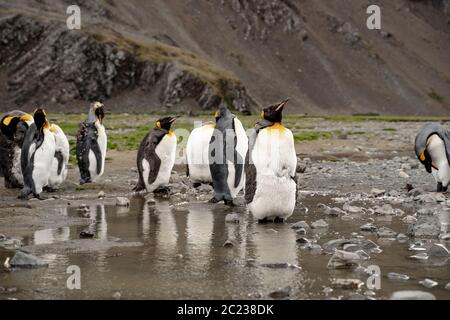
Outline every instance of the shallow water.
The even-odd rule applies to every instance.
[[[349,238],[352,232],[359,232],[359,227],[367,221],[368,215],[352,215],[352,220],[344,221],[340,218],[326,218],[317,208],[317,202],[335,206],[331,196],[310,195],[305,197],[303,204],[285,224],[258,224],[241,208],[230,209],[224,206],[201,203],[174,205],[168,201],[158,201],[153,205],[148,205],[143,197],[132,198],[130,208],[124,208],[99,204],[90,206],[89,217],[96,221],[87,227],[67,227],[38,231],[23,240],[24,245],[40,249],[38,256],[50,263],[48,268],[28,270],[12,270],[0,269],[0,286],[17,288],[16,292],[0,295],[0,299],[6,298],[33,299],[111,298],[115,292],[121,292],[121,299],[190,299],[226,299],[233,298],[250,299],[267,298],[274,290],[290,286],[290,299],[314,298],[347,298],[356,291],[337,289],[327,296],[323,291],[324,287],[330,287],[332,278],[358,278],[365,283],[368,275],[361,272],[345,270],[328,270],[326,266],[331,255],[317,253],[303,248],[302,244],[296,242],[298,236],[290,224],[304,219],[308,223],[323,218],[330,224],[329,228],[310,230],[305,237],[320,244],[342,237]],[[383,251],[378,254],[370,254],[371,259],[363,262],[363,266],[378,265],[382,272],[381,289],[376,291],[376,298],[388,298],[393,291],[410,289],[430,291],[439,299],[450,299],[450,292],[443,288],[450,280],[450,263],[449,259],[418,261],[407,258],[415,253],[407,250],[411,241],[401,243],[397,241],[379,240],[376,235],[363,234],[378,244]],[[79,252],[52,245],[79,241],[79,233],[87,228],[94,233],[95,239],[83,240],[83,244],[88,243],[87,247]],[[65,272],[69,265],[78,265],[81,270],[81,290],[69,290],[65,284],[70,275]],[[406,225],[397,218],[385,221],[375,220],[377,226],[385,225],[397,232],[406,233]],[[141,242],[141,246],[120,247],[94,246],[100,243],[119,240],[123,242]],[[388,272],[404,273],[412,278],[407,281],[395,281],[385,278]],[[428,290],[417,282],[429,278],[439,282],[439,286]],[[240,214],[240,224],[225,223],[225,215],[234,212]],[[79,215],[74,207],[58,208],[61,215]],[[234,248],[223,247],[226,239],[232,239]],[[291,267],[285,267],[276,263],[289,263]]]

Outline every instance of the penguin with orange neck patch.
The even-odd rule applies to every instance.
[[[3,175],[6,188],[23,188],[23,177],[21,169],[21,148],[28,128],[34,121],[31,115],[18,110],[14,110],[6,114],[0,121],[0,171]]]
[[[260,222],[266,222],[270,221],[279,222],[284,222],[287,218],[291,216],[295,208],[297,186],[295,178],[297,159],[295,149],[293,133],[287,128],[282,125],[282,112],[288,100],[284,101],[266,108],[261,112],[261,119],[256,124],[254,130],[249,139],[249,150],[246,158],[245,169],[246,180],[245,193],[245,197],[250,213]]]
[[[165,117],[156,121],[154,128],[147,134],[141,143],[138,151],[137,160],[137,164],[139,175],[139,179],[137,184],[133,190],[137,192],[144,191],[151,192],[163,190],[168,191],[168,185],[173,167],[175,162],[177,139],[175,135],[171,130],[171,126],[177,117]]]
[[[50,175],[50,169],[55,153],[56,147],[54,134],[50,130],[50,126],[44,109],[38,108],[33,114],[34,122],[27,130],[23,143],[21,153],[21,167],[24,181],[24,185],[19,198],[26,199],[31,195],[39,199],[42,199],[40,194],[45,186],[47,186]]]

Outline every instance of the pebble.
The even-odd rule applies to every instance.
[[[86,230],[82,230],[84,231],[81,231],[79,236],[81,237],[79,238],[85,239],[89,238],[93,238],[95,235],[92,231]]]
[[[403,222],[408,224],[412,224],[417,222],[417,218],[411,215],[408,215],[402,219]]]
[[[391,272],[387,274],[387,278],[391,280],[398,280],[405,281],[410,279],[411,278],[407,275],[393,272]]]
[[[361,226],[360,229],[361,231],[370,232],[375,232],[377,231],[377,227],[371,223],[367,223],[367,224]]]
[[[346,290],[357,290],[361,288],[364,284],[361,280],[357,279],[334,279],[332,282],[332,287]]]
[[[104,191],[100,191],[98,194],[98,198],[101,199],[105,198],[105,192]]]
[[[327,228],[329,226],[327,222],[325,220],[321,219],[316,221],[315,221],[311,224],[311,228],[315,229],[322,228]]]
[[[286,298],[290,296],[291,288],[290,286],[286,286],[288,287],[280,288],[270,293],[269,296],[274,299],[281,299]]]
[[[357,214],[358,213],[363,213],[364,211],[364,209],[360,207],[355,206],[351,206],[351,205],[347,203],[343,205],[343,210],[348,212],[349,213]]]
[[[400,177],[405,179],[409,179],[411,177],[403,171],[400,171],[399,174]]]
[[[421,253],[414,255],[410,256],[410,258],[418,260],[426,260],[428,259],[428,255],[425,253]]]
[[[406,290],[402,291],[397,291],[392,294],[390,298],[390,300],[436,300],[435,296],[432,294],[427,292],[416,290]]]
[[[374,208],[374,213],[377,215],[395,215],[395,211],[391,205],[389,204],[384,204],[384,205],[380,207],[378,206]]]
[[[428,255],[431,257],[450,257],[450,252],[446,247],[445,245],[438,243],[434,243],[429,250]]]
[[[434,281],[430,279],[425,279],[421,281],[418,282],[422,285],[427,288],[432,288],[438,285],[438,282]]]
[[[304,221],[300,221],[295,223],[290,227],[293,229],[308,229],[309,227],[309,225]]]
[[[112,297],[112,298],[116,300],[120,300],[121,298],[121,293],[119,292],[115,292]]]
[[[21,251],[17,251],[13,258],[9,260],[9,265],[14,268],[33,268],[44,267],[48,267],[48,264],[39,258],[36,257],[28,253],[23,252]]]
[[[386,227],[380,227],[377,232],[377,236],[381,238],[395,238],[397,235],[397,233],[391,229]]]
[[[371,190],[371,192],[372,196],[377,197],[384,195],[386,191],[382,189],[379,189],[375,188]]]
[[[450,282],[446,284],[445,289],[449,291],[450,291]]]
[[[235,245],[234,241],[229,239],[228,240],[227,239],[223,245],[223,247],[228,248],[233,248]]]

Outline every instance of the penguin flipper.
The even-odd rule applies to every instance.
[[[250,149],[246,156],[245,161],[245,173],[246,177],[245,182],[245,199],[247,204],[251,203],[253,200],[254,196],[256,192],[256,177],[257,173],[255,165],[252,163],[250,163]]]
[[[233,122],[234,139],[233,152],[234,150],[233,160],[235,172],[234,186],[236,189],[239,185],[241,180],[244,164],[244,160],[237,150],[237,136],[234,119],[233,120],[232,124]]]

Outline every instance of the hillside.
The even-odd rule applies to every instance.
[[[382,31],[373,31],[366,28],[368,1],[350,0],[313,1],[309,0],[187,0],[148,1],[138,0],[78,1],[21,0],[13,2],[0,1],[0,98],[3,102],[0,111],[15,108],[30,110],[38,103],[56,111],[81,111],[88,100],[101,99],[114,111],[194,112],[213,109],[223,100],[241,112],[256,111],[259,107],[286,97],[292,98],[288,112],[297,113],[328,114],[375,113],[391,115],[446,115],[450,109],[450,3],[446,0],[414,1],[405,0],[379,1],[382,11]],[[78,31],[66,29],[66,9],[69,4],[78,4],[82,11],[82,29]]]

